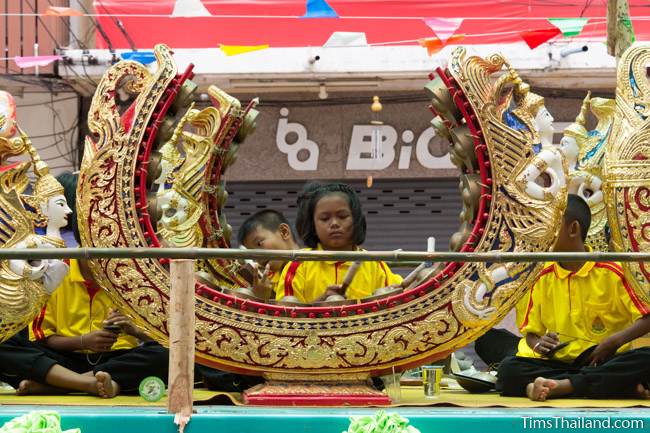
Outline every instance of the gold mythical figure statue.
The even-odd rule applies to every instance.
[[[49,172],[49,168],[39,157],[27,135],[21,131],[19,137],[10,137],[18,128],[15,124],[15,105],[6,101],[13,102],[13,98],[8,93],[0,91],[0,110],[0,132],[0,161],[4,161],[7,156],[18,156],[25,153],[31,160],[9,164],[0,163],[0,217],[2,229],[0,233],[0,247],[7,248],[57,247],[64,246],[59,230],[67,224],[67,217],[71,212],[63,194],[63,188]],[[67,265],[58,260],[5,260],[0,262],[0,341],[5,340],[26,326],[37,314],[45,303],[49,295],[56,289],[67,273]],[[24,194],[30,182],[27,173],[31,167],[36,178],[30,195]]]
[[[172,167],[171,173],[166,176],[166,183],[172,187],[166,189],[163,183],[157,193],[162,212],[158,234],[171,245],[177,247],[198,247],[203,246],[203,235],[199,221],[207,209],[202,203],[201,196],[205,183],[205,167],[208,162],[220,124],[220,117],[217,110],[213,106],[200,111],[190,108],[180,120],[173,136],[162,148],[162,156],[163,166],[167,164]],[[196,132],[182,131],[186,123],[195,128]],[[182,141],[183,154],[178,151],[179,141]]]
[[[464,208],[462,215],[469,221],[475,221],[480,213],[480,199],[487,194],[491,196],[490,221],[481,240],[481,247],[485,250],[518,251],[545,251],[551,247],[557,235],[557,224],[564,209],[566,197],[566,173],[561,153],[552,145],[553,119],[544,105],[544,98],[532,92],[528,86],[502,56],[495,55],[487,59],[476,57],[465,58],[465,49],[460,48],[454,51],[449,69],[454,80],[471,103],[481,128],[480,136],[490,151],[488,164],[491,169],[491,182],[499,187],[486,190],[484,177],[478,173],[483,163],[476,157],[469,158],[473,166],[461,165],[463,190]],[[460,282],[452,296],[455,313],[464,324],[477,327],[494,321],[503,315],[503,305],[512,305],[537,273],[541,264],[510,263],[506,264],[475,264],[479,279]],[[452,159],[459,148],[469,149],[475,143],[478,127],[473,131],[468,122],[460,123],[448,114],[454,111],[440,105],[445,101],[439,97],[440,91],[434,91],[433,108],[441,118],[433,122],[441,134],[452,138]],[[454,159],[468,161],[466,150],[464,155],[456,155]],[[491,78],[505,67],[507,71],[498,78]],[[471,235],[464,235],[464,241],[471,239]]]
[[[611,99],[592,97],[590,91],[584,100],[579,113],[574,122],[566,128],[559,147],[565,156],[569,172],[568,192],[582,197],[590,207],[592,216],[592,221],[588,234],[586,243],[597,251],[608,251],[608,241],[605,234],[607,223],[607,214],[602,190],[603,184],[603,167],[607,140],[614,117],[615,101]],[[598,122],[596,128],[590,131],[586,130],[588,111],[595,116]]]

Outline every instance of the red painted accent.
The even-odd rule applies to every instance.
[[[640,246],[637,241],[634,232],[634,227],[630,223],[630,215],[627,213],[632,213],[631,217],[638,218],[638,216],[632,212],[632,208],[629,201],[630,190],[627,186],[624,190],[624,203],[626,215],[626,224],[628,232],[628,238],[630,241],[630,246],[632,251],[641,251]],[[638,262],[639,268],[646,280],[650,281],[650,272],[646,268],[646,262]]]
[[[549,273],[554,271],[556,265],[552,265],[542,270],[533,284],[530,289],[531,294],[522,325],[520,326],[520,330],[523,330],[527,326],[528,322],[528,317],[531,310],[533,306],[533,302],[532,293],[536,283],[538,282],[541,277]]]
[[[602,262],[600,263],[596,263],[595,267],[600,268],[608,269],[615,273],[619,277],[632,301],[635,306],[642,315],[646,315],[650,314],[650,310],[648,308],[638,297],[633,289],[629,285],[624,275],[622,268],[616,264],[611,262]]]
[[[16,167],[23,162],[17,162],[4,166],[0,167],[0,173],[11,170],[12,169]]]
[[[301,262],[292,262],[289,267],[285,276],[285,283],[284,281],[285,289],[285,296],[294,296],[292,284],[296,273],[298,268],[301,264]]]
[[[85,281],[83,282],[86,288],[87,292],[89,296],[89,300],[92,304],[92,301],[94,297],[101,289],[101,288],[97,286],[97,285],[90,281]]]
[[[243,393],[244,404],[255,406],[360,406],[389,406],[391,402],[390,398],[386,395],[378,395],[376,391],[373,393],[369,390],[368,394],[331,395],[323,393],[319,395],[307,394],[272,394],[258,395],[250,394],[248,390]]]
[[[42,325],[46,311],[46,307],[44,306],[41,310],[38,316],[33,320],[32,327],[33,333],[35,337],[37,340],[41,340],[44,338],[44,334],[42,329]]]
[[[339,268],[344,262],[340,262],[340,261],[335,263],[335,278],[334,280],[335,284],[339,284],[338,281],[338,274]]]
[[[135,113],[135,108],[136,102],[135,104],[135,100],[128,108],[120,117],[120,122],[124,129],[126,133],[130,132],[132,126]]]

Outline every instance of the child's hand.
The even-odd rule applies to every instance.
[[[96,330],[81,336],[81,343],[82,349],[90,350],[96,352],[106,352],[110,351],[112,346],[117,341],[117,335],[112,332],[104,330]]]
[[[105,321],[103,322],[104,326],[111,325],[115,325],[120,327],[121,332],[137,337],[140,333],[139,331],[132,322],[131,319],[120,312],[118,310],[112,309],[109,314]]]
[[[613,357],[618,349],[621,345],[616,337],[617,336],[612,335],[604,339],[599,343],[591,354],[587,359],[588,365],[593,366],[601,365],[602,364]]]
[[[545,357],[552,353],[555,348],[561,343],[557,334],[553,332],[549,332],[539,338],[538,342],[535,344],[534,351]]]
[[[273,286],[271,281],[269,277],[270,271],[270,264],[267,264],[261,276],[256,266],[253,272],[254,277],[252,289],[256,296],[266,301],[269,299],[273,290]]]

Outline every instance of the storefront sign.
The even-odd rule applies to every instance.
[[[351,105],[312,107],[292,107],[266,108],[261,105],[257,130],[241,146],[237,162],[227,173],[228,180],[336,179],[359,179],[371,175],[384,178],[441,177],[454,176],[457,172],[449,158],[447,141],[438,137],[429,123],[431,116],[424,103],[400,103],[393,106],[385,103],[385,108],[375,120],[382,121],[381,125],[370,124],[371,112],[368,105]]]

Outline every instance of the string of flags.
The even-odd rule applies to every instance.
[[[426,49],[429,57],[438,52],[448,45],[459,44],[468,36],[479,36],[470,34],[456,33],[462,26],[464,18],[424,18],[423,23],[431,29],[433,36],[425,37],[413,41]],[[522,40],[528,45],[531,50],[561,35],[564,39],[578,36],[589,23],[589,18],[578,17],[574,18],[548,18],[549,27],[526,30],[518,32]],[[367,42],[365,32],[334,32],[322,47],[353,47],[374,46]],[[214,16],[199,0],[176,0],[170,17],[201,17]],[[340,17],[326,0],[305,0],[305,14],[300,18],[327,18],[336,19]],[[61,56],[33,56],[12,58],[20,69],[38,66],[46,66],[53,62],[62,58]],[[242,45],[225,45],[219,44],[218,48],[227,56],[234,56],[270,48],[268,44],[264,44],[248,46]],[[65,17],[86,16],[82,12],[70,7],[63,7],[51,6],[41,15],[55,17]],[[119,54],[123,59],[132,60],[145,64],[151,63],[156,60],[151,51],[133,51]],[[376,45],[388,45],[401,43],[409,41],[400,41],[393,43],[381,43]],[[628,17],[628,27],[632,28],[631,21]],[[601,24],[601,22],[591,24]]]

